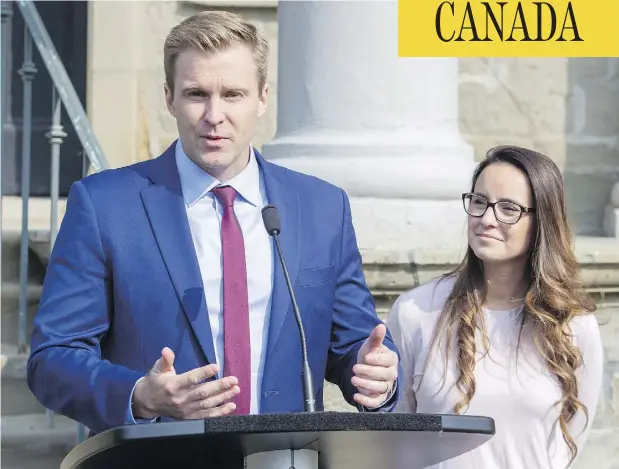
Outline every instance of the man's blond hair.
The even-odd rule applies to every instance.
[[[224,50],[235,45],[246,45],[252,50],[257,69],[259,89],[261,91],[266,83],[267,77],[269,45],[266,39],[260,34],[255,26],[238,15],[224,11],[203,11],[187,18],[172,29],[166,39],[164,46],[164,69],[166,82],[171,91],[174,92],[175,63],[178,56],[184,50],[191,49],[211,53]]]

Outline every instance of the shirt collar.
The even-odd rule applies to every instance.
[[[175,157],[181,183],[185,204],[189,207],[193,205],[206,196],[214,188],[221,185],[228,185],[233,187],[241,197],[254,206],[259,206],[261,201],[260,184],[260,170],[252,146],[250,146],[250,155],[248,165],[236,176],[228,181],[223,182],[218,180],[196,165],[184,152],[179,138],[175,148]]]

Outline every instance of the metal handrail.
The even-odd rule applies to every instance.
[[[63,64],[59,57],[51,39],[32,0],[17,0],[16,2],[34,42],[44,62],[55,87],[58,92],[73,126],[78,136],[86,154],[95,172],[111,168],[93,132],[83,107]]]

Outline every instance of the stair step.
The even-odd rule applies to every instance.
[[[2,232],[2,262],[1,271],[3,280],[20,278],[19,277],[20,251],[21,239],[20,231],[3,229]]]
[[[9,300],[19,300],[20,289],[20,285],[18,281],[2,281],[2,295],[3,301]],[[27,295],[29,300],[38,300],[40,296],[42,288],[42,285],[31,282],[27,283]]]
[[[28,388],[26,377],[26,371],[28,355],[17,353],[17,347],[12,344],[2,344],[0,357],[1,371],[1,383],[0,383],[2,399],[1,400],[0,412],[3,416],[20,416],[26,414],[35,414],[44,415],[45,410]]]
[[[77,443],[77,424],[72,420],[60,415],[54,415],[52,427],[45,414],[30,414],[17,416],[1,416],[2,447],[2,469],[34,469],[59,467],[62,460],[66,455]]]
[[[12,281],[19,282],[20,268],[21,244],[21,230],[2,229],[2,263],[1,270],[3,282]],[[30,230],[28,243],[29,251],[29,276],[30,279],[40,282],[45,271],[45,264],[47,263],[49,255],[49,241],[50,235],[49,231],[40,231]]]
[[[0,355],[1,375],[2,379],[26,379],[26,370],[28,355],[18,353],[16,345],[10,344],[6,344],[2,343],[0,350]]]
[[[24,443],[29,445],[31,440],[43,440],[42,443],[62,445],[69,447],[73,447],[77,441],[77,432],[78,424],[73,420],[58,414],[54,414],[51,421],[45,413],[35,413],[22,415],[8,416],[2,415],[1,420],[2,444],[8,443],[16,445]]]
[[[2,300],[1,313],[1,343],[4,345],[18,345],[19,321],[19,303],[20,285],[16,282],[3,282],[1,289]],[[27,297],[28,309],[26,325],[27,339],[29,341],[31,331],[34,317],[37,311],[42,289],[42,285],[31,283],[27,287]]]

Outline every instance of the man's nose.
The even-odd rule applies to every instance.
[[[222,123],[225,118],[222,104],[219,99],[215,98],[207,102],[204,116],[204,120],[212,126],[216,126]]]

